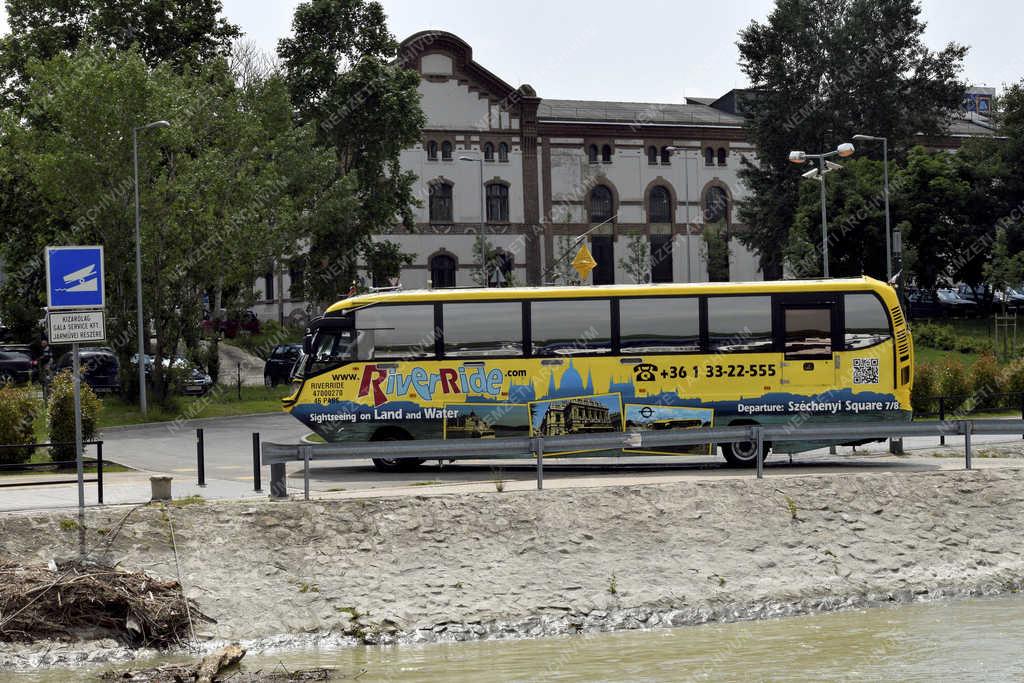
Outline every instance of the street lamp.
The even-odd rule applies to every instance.
[[[844,158],[854,155],[855,149],[851,143],[842,143],[834,151],[818,154],[808,154],[802,151],[791,151],[788,157],[790,162],[797,164],[802,164],[811,159],[817,159],[819,163],[818,169],[805,173],[803,177],[816,179],[820,182],[821,190],[822,243],[823,263],[823,275],[825,279],[829,279],[826,197],[825,176],[827,172],[841,168],[841,166],[826,161],[829,157],[837,156]]]
[[[483,274],[483,287],[490,287],[489,275],[486,262],[487,254],[487,249],[485,229],[486,222],[485,209],[485,194],[483,165],[484,159],[482,151],[478,157],[465,156],[465,155],[458,157],[458,160],[471,162],[475,161],[479,163],[480,189],[480,228],[481,250],[481,270]]]
[[[684,197],[686,241],[686,261],[687,283],[692,282],[692,273],[690,236],[689,219],[690,215],[689,208],[688,160],[690,158],[685,147],[669,146],[666,149],[674,154],[677,152],[681,153],[683,162],[684,180]]]
[[[891,281],[893,276],[892,261],[893,246],[890,222],[889,195],[888,163],[887,152],[887,138],[880,136],[874,136],[862,134],[854,134],[853,139],[859,141],[881,141],[883,145],[883,165],[884,189],[883,189],[885,209],[886,264],[886,281]]]
[[[137,362],[139,375],[140,409],[143,416],[147,414],[148,409],[147,404],[145,375],[144,328],[141,258],[140,213],[139,186],[138,153],[138,144],[137,140],[138,132],[153,128],[165,128],[171,126],[167,120],[160,120],[138,127],[133,127],[132,132],[134,175],[135,217],[136,277],[138,355]]]

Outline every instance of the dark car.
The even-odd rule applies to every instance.
[[[266,360],[264,374],[265,386],[273,387],[290,381],[292,369],[302,352],[302,344],[282,344],[275,347]]]
[[[979,315],[979,307],[976,302],[963,297],[953,290],[949,289],[939,289],[936,294],[945,314],[950,317],[973,317]]]
[[[110,348],[91,347],[80,349],[80,362],[82,370],[82,376],[87,385],[96,393],[120,393],[122,389],[119,374],[119,363],[117,357]],[[73,359],[72,352],[67,352],[61,356],[54,368],[54,374],[73,368]]]
[[[909,306],[909,314],[912,319],[935,318],[943,317],[945,313],[943,306],[934,292],[928,290],[918,289],[912,289],[907,291],[907,299]]]
[[[0,350],[0,385],[11,383],[28,383],[36,377],[36,362],[27,351],[4,348]]]

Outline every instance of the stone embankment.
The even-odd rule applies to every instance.
[[[1018,588],[1024,575],[1024,547],[1019,543],[1024,514],[1024,469],[1004,468],[969,472],[775,477],[764,481],[731,479],[627,487],[288,503],[205,503],[173,508],[111,508],[86,512],[86,550],[125,567],[168,577],[177,575],[170,522],[186,591],[217,624],[201,627],[211,642],[234,640],[280,644],[316,641],[381,643],[528,636],[677,625],[777,616],[937,596],[995,593]],[[76,555],[81,537],[67,513],[0,516],[0,555],[31,564]],[[0,643],[0,665],[68,662],[41,654],[40,647],[17,648]]]

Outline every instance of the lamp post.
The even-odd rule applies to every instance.
[[[687,283],[692,282],[692,269],[691,256],[689,210],[689,194],[688,171],[688,164],[689,156],[686,148],[674,146],[668,146],[667,149],[672,153],[681,153],[681,157],[683,162],[684,186],[684,198],[686,241],[686,263]]]
[[[143,416],[147,414],[148,409],[147,402],[145,376],[144,326],[141,257],[140,210],[138,156],[138,132],[153,128],[165,128],[171,126],[167,120],[160,120],[145,125],[132,128],[134,178],[135,222],[136,280],[138,357],[137,362],[139,375],[140,409]]]
[[[819,163],[819,168],[802,175],[806,178],[814,178],[820,182],[822,231],[823,277],[828,280],[829,276],[826,198],[825,175],[829,171],[838,169],[842,167],[827,161],[829,157],[837,156],[844,158],[854,155],[855,147],[850,143],[842,143],[833,151],[814,155],[799,151],[791,151],[788,157],[790,162],[797,164],[802,164],[811,159],[817,159]]]
[[[464,155],[457,158],[461,161],[478,162],[479,166],[480,192],[480,229],[481,251],[481,270],[483,274],[483,287],[490,287],[489,273],[487,266],[487,255],[486,232],[485,195],[483,166],[484,158],[482,152],[476,157],[466,156]]]
[[[885,209],[886,269],[886,281],[889,282],[893,279],[893,266],[892,259],[893,249],[892,234],[890,224],[889,193],[888,163],[887,152],[887,138],[880,136],[874,136],[862,134],[854,134],[853,139],[859,141],[881,141],[883,145],[883,190]]]

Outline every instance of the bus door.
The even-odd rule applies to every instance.
[[[835,387],[837,373],[838,347],[834,346],[837,332],[837,300],[819,298],[815,300],[781,297],[777,312],[781,324],[776,328],[782,330],[783,358],[781,378],[785,391],[812,395],[816,395]]]

